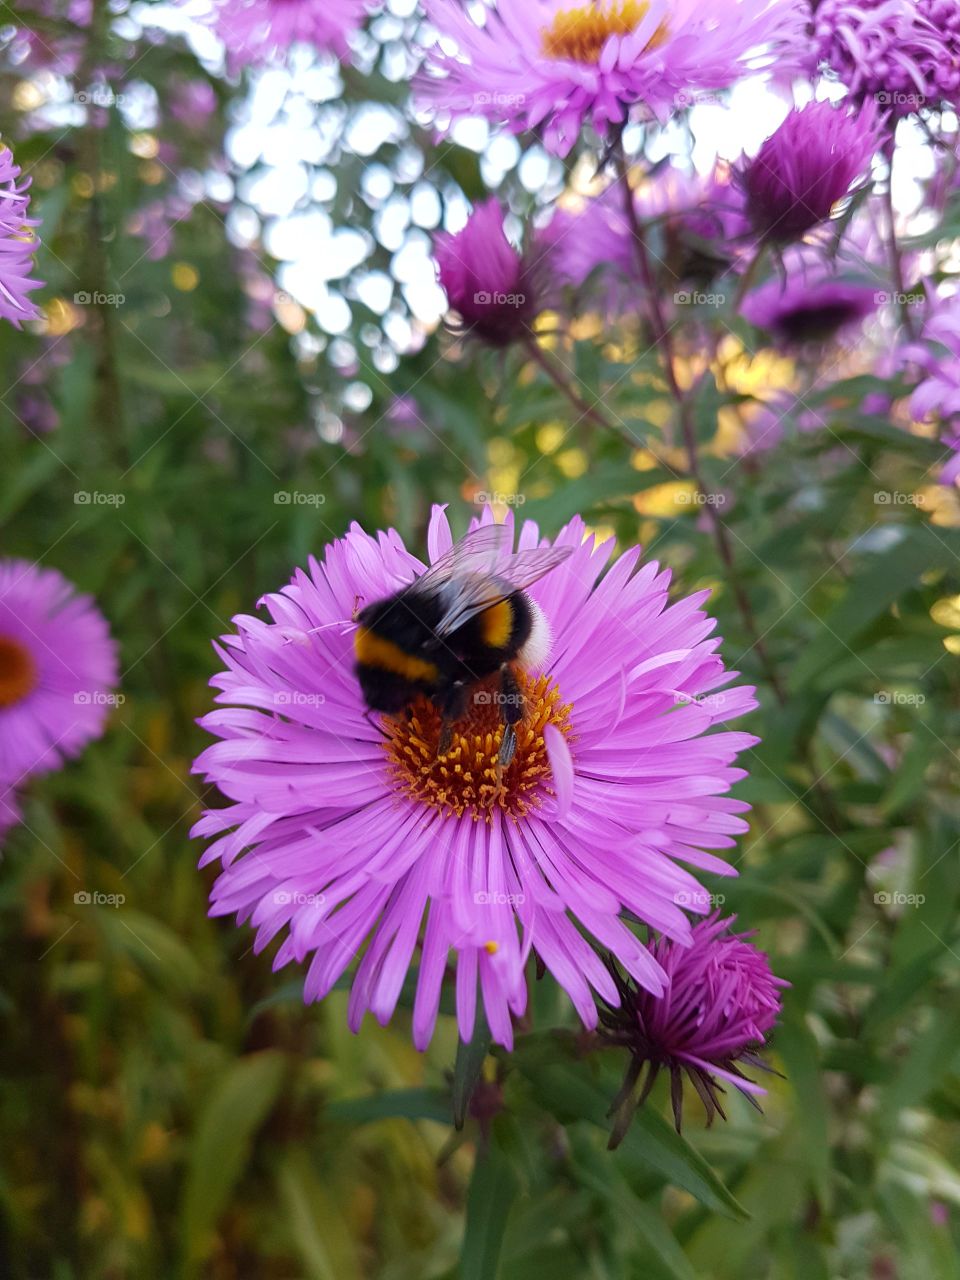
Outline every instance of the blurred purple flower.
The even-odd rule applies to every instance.
[[[18,184],[21,171],[8,147],[0,145],[0,316],[19,329],[23,321],[37,318],[40,311],[28,295],[33,290],[42,287],[43,282],[31,276],[35,265],[33,256],[40,244],[34,229],[40,222],[29,218],[29,179]]]
[[[837,75],[857,100],[873,99],[881,108],[897,116],[960,101],[960,0],[823,0],[816,8],[813,31],[815,63]]]
[[[492,197],[475,208],[463,229],[456,234],[441,232],[434,237],[433,247],[440,283],[446,293],[450,307],[459,317],[458,328],[495,347],[503,347],[528,337],[539,307],[537,273],[507,238],[504,227],[504,212],[497,198]]]
[[[730,687],[702,592],[668,603],[669,575],[629,548],[602,578],[614,542],[598,544],[576,517],[553,542],[572,553],[529,591],[553,631],[547,668],[520,672],[526,713],[516,755],[497,786],[496,763],[503,726],[494,698],[476,699],[445,756],[438,756],[441,716],[425,697],[412,704],[411,715],[370,721],[354,670],[353,616],[358,598],[375,602],[411,582],[425,569],[393,530],[371,537],[356,525],[265,604],[270,618],[239,617],[217,650],[226,670],[213,679],[219,705],[202,723],[219,740],[200,755],[194,767],[227,797],[227,807],[207,812],[193,832],[212,841],[201,862],[223,864],[212,893],[212,915],[233,915],[257,928],[256,951],[284,933],[273,967],[312,957],[304,987],[307,1001],[323,999],[357,957],[348,1022],[356,1032],[369,1009],[383,1025],[392,1017],[416,948],[421,950],[413,1007],[413,1043],[423,1049],[433,1034],[451,951],[456,952],[456,1004],[461,1038],[472,1038],[479,987],[493,1039],[508,1047],[527,1000],[526,967],[532,948],[567,993],[586,1026],[596,1026],[594,991],[615,1004],[617,988],[587,938],[611,952],[639,986],[662,993],[662,967],[621,918],[624,910],[686,947],[692,934],[681,905],[705,896],[684,864],[724,875],[732,870],[715,852],[733,847],[746,805],[726,794],[743,773],[733,761],[757,739],[721,726],[755,707],[753,688]],[[436,507],[427,538],[432,563],[453,545],[446,515]],[[541,546],[537,527],[527,521],[519,531],[519,548]],[[456,775],[447,769],[451,753],[464,764]]]
[[[922,327],[919,339],[902,346],[898,354],[899,363],[912,365],[921,376],[910,398],[910,410],[915,420],[939,419],[941,426],[940,440],[953,455],[942,467],[940,478],[943,483],[952,484],[960,474],[960,296],[952,296],[934,301]]]
[[[822,100],[789,113],[779,128],[764,142],[756,157],[745,166],[741,178],[746,196],[747,210],[756,235],[781,245],[801,238],[808,231],[829,218],[835,205],[850,193],[852,186],[867,176],[872,158],[878,148],[880,137],[877,111],[870,103],[857,114]]]
[[[168,87],[168,109],[171,117],[179,123],[191,128],[202,126],[216,111],[218,103],[216,92],[210,82],[204,79],[188,79],[180,77],[172,79]]]
[[[742,212],[743,195],[719,170],[705,177],[667,166],[636,190],[634,201],[639,220],[657,240],[656,258],[663,267],[665,292],[683,283],[707,283],[734,266],[740,254],[739,243],[750,229]],[[550,278],[580,289],[596,272],[606,312],[613,317],[637,306],[642,285],[632,228],[626,214],[622,184],[614,183],[598,196],[586,201],[581,210],[560,209],[538,237],[539,248],[548,255]]]
[[[748,293],[743,301],[741,312],[750,323],[769,332],[782,346],[793,347],[839,339],[848,331],[858,327],[875,312],[888,295],[878,291],[877,281],[859,276],[840,274],[815,251],[805,246],[784,255],[785,280],[774,278]]]
[[[370,0],[217,0],[214,20],[216,32],[226,46],[228,61],[233,69],[274,59],[299,42],[330,50],[342,58],[348,53],[348,35],[363,25],[368,11],[373,6]]]
[[[416,81],[420,99],[444,117],[484,115],[517,131],[541,128],[547,149],[566,156],[588,122],[602,135],[625,121],[633,105],[663,120],[694,101],[697,91],[722,90],[753,70],[787,70],[800,65],[807,21],[806,6],[798,0],[604,0],[592,5],[577,0],[496,0],[490,7],[462,5],[461,0],[425,0],[427,16],[443,40],[428,48],[426,66]]]
[[[111,695],[117,681],[117,652],[106,622],[90,597],[78,594],[61,573],[22,560],[1,560],[0,565],[0,785],[16,786],[27,776],[55,770],[101,734],[113,699]]]
[[[726,1117],[718,1096],[723,1090],[716,1077],[736,1087],[750,1101],[766,1091],[743,1074],[739,1064],[763,1068],[757,1053],[781,1011],[781,989],[789,984],[772,974],[767,956],[748,941],[752,935],[729,933],[736,917],[721,919],[716,911],[693,928],[689,947],[663,937],[648,944],[649,952],[667,975],[669,985],[662,996],[638,987],[611,965],[620,1001],[600,1011],[601,1037],[607,1042],[628,1050],[631,1058],[621,1090],[610,1111],[618,1113],[610,1143],[613,1147],[623,1138],[637,1106],[644,1103],[661,1071],[670,1073],[672,1111],[678,1132],[681,1128],[684,1075],[690,1082],[703,1103],[709,1125],[716,1114]]]

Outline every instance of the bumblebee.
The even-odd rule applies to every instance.
[[[504,727],[498,761],[501,767],[508,766],[516,747],[515,725],[523,719],[523,698],[514,667],[538,666],[545,658],[549,645],[549,626],[540,608],[525,590],[571,555],[572,547],[538,548],[508,553],[513,531],[503,525],[487,525],[473,530],[420,576],[394,594],[365,606],[356,614],[355,669],[369,711],[400,715],[420,696],[426,696],[439,711],[442,726],[437,754],[445,754],[452,738],[452,726],[465,715],[474,686],[499,673],[497,701]]]

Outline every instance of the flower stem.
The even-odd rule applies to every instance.
[[[538,343],[535,336],[531,336],[522,344],[530,357],[570,402],[573,407],[582,417],[604,430],[612,432],[617,435],[633,448],[639,447],[642,442],[636,438],[626,425],[610,420],[600,410],[597,403],[590,405],[577,390],[570,379],[566,377]]]
[[[902,257],[896,230],[896,214],[893,197],[893,178],[896,147],[895,132],[891,134],[883,149],[888,165],[888,177],[884,193],[886,216],[887,244],[891,274],[897,298],[901,323],[911,338],[916,338],[913,320],[906,294]]]

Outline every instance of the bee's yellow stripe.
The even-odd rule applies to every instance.
[[[504,648],[509,641],[514,621],[512,604],[507,600],[503,600],[487,609],[481,614],[480,621],[483,642],[491,648]]]
[[[355,634],[355,654],[358,662],[366,666],[378,667],[410,680],[430,682],[437,680],[439,676],[438,668],[432,663],[406,653],[400,646],[368,629],[360,627]]]

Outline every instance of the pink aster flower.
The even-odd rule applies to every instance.
[[[747,211],[757,236],[782,245],[801,238],[806,232],[830,218],[835,205],[849,194],[854,184],[864,181],[880,141],[877,111],[872,103],[855,113],[822,100],[789,113],[779,128],[766,140],[755,158],[746,165],[741,178],[746,195]]]
[[[602,1038],[629,1051],[630,1061],[622,1088],[610,1112],[618,1112],[610,1146],[622,1140],[637,1107],[645,1101],[662,1070],[670,1074],[672,1107],[677,1131],[681,1126],[684,1075],[690,1081],[705,1107],[708,1126],[716,1114],[726,1118],[718,1095],[724,1091],[717,1078],[733,1085],[750,1100],[766,1091],[743,1074],[738,1063],[764,1068],[757,1055],[781,1010],[780,989],[790,984],[772,974],[767,956],[750,943],[751,934],[730,934],[735,917],[720,919],[717,911],[692,929],[692,946],[682,946],[663,937],[647,945],[670,981],[666,993],[660,997],[636,986],[612,965],[620,999],[616,1005],[600,1012]]]
[[[229,806],[204,814],[194,834],[214,838],[201,863],[220,862],[210,910],[254,925],[257,951],[282,935],[273,967],[309,960],[304,999],[324,998],[356,959],[348,1017],[355,1032],[368,1009],[385,1025],[393,1014],[415,953],[419,953],[413,1012],[413,1043],[423,1049],[433,1035],[444,978],[454,961],[458,1026],[464,1041],[473,1035],[478,989],[494,1039],[512,1045],[512,1019],[527,1007],[526,965],[532,950],[566,991],[586,1026],[597,1024],[593,991],[616,1004],[616,986],[587,937],[614,956],[640,987],[661,994],[665,981],[662,965],[627,926],[626,912],[687,946],[692,931],[680,903],[701,901],[703,893],[686,867],[735,874],[715,851],[732,847],[747,806],[726,793],[745,774],[732,763],[756,738],[717,726],[755,707],[752,688],[730,688],[702,593],[668,602],[669,574],[631,548],[603,576],[614,542],[597,543],[578,517],[562,530],[553,544],[571,548],[568,558],[529,589],[554,637],[545,666],[518,673],[525,704],[514,756],[497,780],[497,759],[503,729],[496,696],[476,697],[441,756],[439,712],[423,698],[394,719],[368,715],[354,670],[352,622],[358,603],[385,598],[425,570],[394,530],[371,537],[355,525],[279,592],[265,598],[266,618],[240,616],[218,650],[225,669],[213,679],[220,706],[201,722],[220,740],[200,755],[194,769],[219,788]],[[443,509],[435,509],[427,538],[432,563],[453,543]],[[537,526],[527,521],[518,532],[521,550],[542,545]]]
[[[807,15],[800,0],[605,0],[584,4],[577,0],[491,0],[487,5],[463,6],[459,0],[424,0],[427,13],[441,39],[428,49],[425,69],[417,81],[422,101],[444,116],[485,115],[518,131],[542,127],[547,147],[564,156],[575,143],[586,121],[602,135],[624,122],[633,106],[662,119],[689,103],[691,91],[724,89],[749,72],[798,63]]]
[[[23,321],[36,318],[39,313],[35,304],[28,296],[31,291],[42,286],[43,281],[31,277],[34,266],[33,256],[40,244],[34,229],[40,223],[29,218],[29,180],[17,184],[21,171],[8,147],[0,146],[0,316],[19,329]]]
[[[882,107],[897,116],[960,101],[960,0],[824,0],[816,6],[813,31],[815,61],[842,81],[856,100],[872,98]]]
[[[60,572],[20,560],[1,560],[0,565],[0,788],[17,785],[25,777],[57,769],[102,733],[117,680],[117,653],[106,622],[90,597],[78,594]]]
[[[537,272],[507,238],[504,227],[504,212],[497,198],[492,197],[475,208],[462,231],[455,234],[442,232],[435,236],[433,246],[440,283],[446,293],[451,308],[459,317],[457,327],[493,346],[501,347],[529,336],[538,308]]]
[[[347,35],[362,26],[373,0],[216,0],[215,30],[226,46],[228,61],[235,68],[266,61],[286,52],[294,44],[299,42],[334,51],[341,58],[348,52]]]

